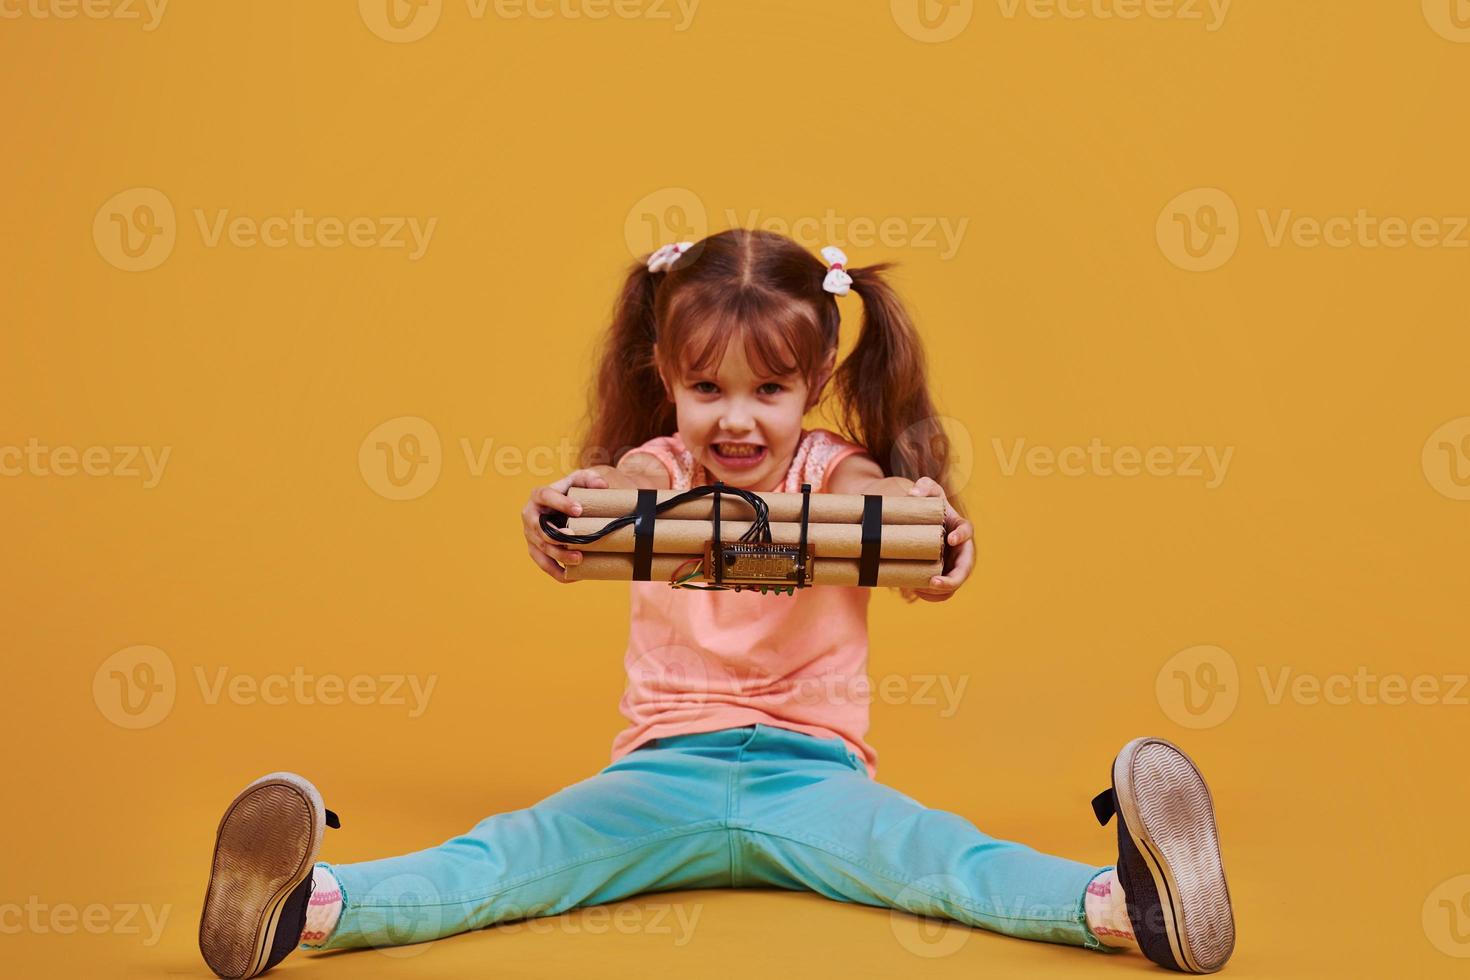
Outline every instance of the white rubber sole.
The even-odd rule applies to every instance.
[[[262,971],[275,941],[283,905],[292,892],[312,873],[325,828],[325,808],[318,790],[308,781],[295,773],[277,772],[256,779],[237,795],[221,818],[200,922],[199,947],[208,967],[223,980],[243,980]]]
[[[1192,973],[1213,973],[1222,968],[1233,952],[1235,936],[1233,912],[1224,872],[1212,798],[1202,775],[1189,757],[1178,747],[1163,739],[1141,737],[1126,744],[1115,761],[1113,776],[1117,808],[1154,881],[1164,913],[1164,926],[1176,960]]]

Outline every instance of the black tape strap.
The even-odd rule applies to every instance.
[[[798,548],[797,585],[805,587],[806,583],[807,561],[807,544],[811,486],[808,482],[801,484],[802,502]]]
[[[651,570],[658,491],[653,489],[639,488],[634,527],[635,544],[632,579],[636,581],[648,581],[651,577]]]
[[[721,518],[720,495],[724,485],[722,481],[717,481],[713,484],[712,519],[712,536],[713,546],[711,550],[711,554],[714,565],[713,573],[713,580],[716,586],[723,585],[723,568],[724,562],[721,550]]]
[[[862,548],[859,563],[859,586],[872,587],[877,585],[882,527],[882,514],[883,508],[881,495],[864,494],[864,510],[862,522]]]

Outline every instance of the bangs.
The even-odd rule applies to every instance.
[[[713,303],[695,290],[669,311],[669,321],[664,332],[671,345],[667,353],[670,364],[682,374],[716,369],[731,342],[739,339],[751,368],[761,376],[773,378],[799,373],[810,386],[814,381],[821,357],[821,329],[807,303],[762,289],[737,289]]]

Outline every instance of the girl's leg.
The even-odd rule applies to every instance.
[[[1044,854],[1024,845],[991,838],[962,816],[929,808],[871,778],[840,740],[819,738],[768,728],[745,752],[738,780],[737,884],[765,884],[813,891],[838,900],[903,909],[916,914],[945,918],[1023,938],[1102,948],[1085,924],[1084,895],[1091,879],[1106,869]]]
[[[725,821],[728,766],[711,757],[652,746],[637,749],[600,773],[560,791],[529,808],[490,816],[466,833],[433,848],[383,860],[328,866],[340,884],[343,904],[337,926],[319,948],[399,945],[424,941],[509,920],[555,914],[579,906],[606,903],[641,892],[730,885],[730,855]],[[700,737],[717,742],[724,732]]]

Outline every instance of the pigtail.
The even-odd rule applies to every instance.
[[[853,348],[836,371],[833,383],[841,420],[847,432],[867,449],[887,474],[915,480],[925,475],[939,482],[957,511],[964,513],[951,478],[951,445],[930,395],[927,367],[921,339],[898,295],[883,277],[891,266],[890,262],[848,270],[852,278],[851,290],[860,296],[864,310],[861,330]]]
[[[614,465],[628,450],[657,435],[671,433],[675,426],[674,405],[668,400],[654,360],[656,332],[655,299],[658,286],[667,273],[649,271],[646,258],[632,265],[613,310],[612,322],[597,357],[598,366],[588,402],[581,456],[581,466]]]

